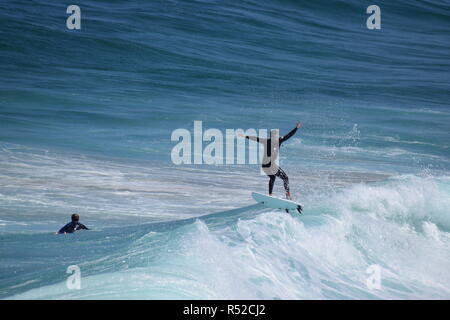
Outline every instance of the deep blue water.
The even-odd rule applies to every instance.
[[[450,2],[437,0],[415,1],[292,1],[278,0],[247,1],[72,1],[35,1],[2,1],[0,12],[0,297],[51,298],[286,298],[449,298],[450,236],[450,78]],[[177,128],[193,129],[194,120],[202,120],[204,129],[279,129],[284,135],[300,120],[302,129],[282,147],[281,165],[289,175],[293,194],[305,207],[303,218],[251,206],[250,191],[266,192],[267,178],[260,175],[257,165],[175,165],[171,163],[172,133]],[[96,230],[67,237],[50,234],[66,223],[72,212],[80,212],[82,222]],[[65,287],[66,267],[78,263],[83,273],[83,290],[70,291]],[[374,263],[383,267],[383,289],[373,291],[366,288],[366,268]],[[81,7],[81,30],[66,29],[66,7],[72,3]],[[375,3],[381,8],[381,30],[366,29],[366,8]],[[276,194],[282,195],[281,183],[277,181]]]

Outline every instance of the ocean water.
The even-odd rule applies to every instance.
[[[67,3],[47,0],[27,1],[0,1],[0,299],[450,299],[450,40],[450,2],[438,0],[414,1],[298,1],[278,0],[202,1],[186,0],[76,1],[81,10],[81,30],[66,29]],[[303,122],[297,134],[282,146],[280,165],[288,173],[293,196],[304,205],[303,215],[267,209],[251,200],[251,191],[267,192],[268,177],[261,175],[257,165],[176,165],[171,162],[172,132],[180,127],[193,131],[194,121],[202,121],[204,129],[280,129],[281,135],[292,129],[297,121]],[[91,230],[65,236],[53,234],[76,212]],[[375,3],[381,8],[381,30],[366,29],[366,8]],[[66,285],[68,266],[77,265],[81,271],[81,290],[69,290]],[[374,288],[367,285],[374,265],[379,270],[380,287]],[[277,179],[274,194],[283,196],[282,183]]]

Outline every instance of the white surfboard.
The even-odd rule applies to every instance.
[[[265,206],[270,208],[286,210],[288,213],[289,211],[290,210],[297,210],[301,215],[302,211],[302,207],[300,204],[290,200],[283,199],[254,192],[252,192],[252,196],[255,201],[259,203],[261,203]]]

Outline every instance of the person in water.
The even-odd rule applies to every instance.
[[[272,195],[273,188],[276,177],[282,178],[287,200],[288,199],[292,199],[289,186],[289,179],[287,175],[276,163],[276,162],[281,144],[286,141],[294,135],[300,127],[302,123],[298,122],[293,130],[290,131],[287,135],[279,137],[278,130],[271,130],[271,136],[269,139],[252,136],[245,136],[241,133],[240,136],[264,144],[264,154],[262,164],[262,168],[265,174],[269,176],[269,196],[273,196]]]
[[[87,227],[79,222],[79,216],[77,213],[73,213],[71,217],[71,222],[68,223],[58,231],[58,234],[74,233],[75,231],[83,229],[88,230],[89,230]]]

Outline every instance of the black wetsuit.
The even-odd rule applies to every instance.
[[[72,233],[78,230],[85,229],[85,230],[89,230],[86,226],[78,222],[76,222],[72,221],[67,224],[58,231],[59,234],[66,233]]]
[[[275,178],[278,177],[282,179],[283,181],[284,188],[287,194],[290,190],[289,185],[289,180],[287,175],[279,166],[277,172],[273,175],[268,175],[270,179],[269,182],[269,194],[272,194],[273,186],[274,186]]]
[[[262,166],[263,170],[270,178],[269,183],[269,194],[272,194],[275,178],[278,177],[282,179],[283,181],[284,188],[287,194],[290,191],[289,186],[289,181],[288,177],[284,171],[278,166],[274,163],[272,163],[272,159],[276,159],[278,155],[279,149],[282,143],[286,141],[294,135],[298,129],[297,127],[292,130],[285,136],[279,137],[278,144],[273,144],[271,138],[267,139],[256,137],[245,136],[248,139],[252,139],[265,145],[264,157]]]

